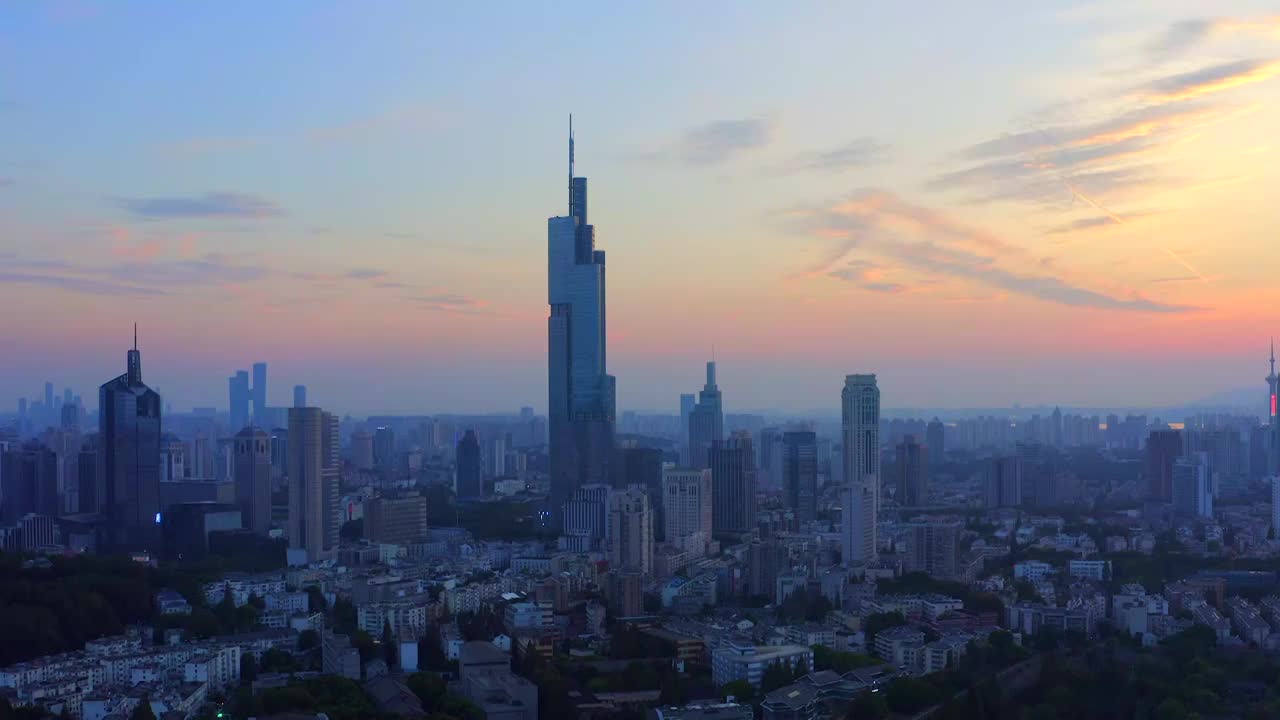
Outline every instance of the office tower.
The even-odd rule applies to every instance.
[[[390,427],[383,426],[375,429],[373,443],[373,457],[376,468],[381,472],[389,476],[393,475],[397,467],[396,444],[394,430]]]
[[[266,536],[271,528],[271,473],[270,436],[258,426],[243,428],[234,438],[233,478],[235,487],[235,502],[241,511],[243,526],[257,534]]]
[[[936,417],[927,425],[926,434],[926,444],[928,451],[930,465],[936,467],[941,465],[945,460],[945,425]]]
[[[160,447],[159,482],[180,482],[188,476],[186,458],[186,447],[180,438],[170,433],[162,433]]]
[[[645,487],[650,499],[650,509],[653,516],[655,541],[665,541],[665,518],[662,494],[663,454],[660,449],[647,447],[625,447],[616,449],[615,458],[611,469],[613,474],[612,487],[620,489],[636,485]]]
[[[233,434],[249,424],[250,403],[251,397],[248,371],[239,370],[228,379],[229,389],[229,429]]]
[[[847,482],[840,488],[841,516],[841,542],[842,562],[846,567],[863,566],[876,560],[875,516],[876,506],[874,496],[869,483]]]
[[[1056,448],[1062,448],[1064,444],[1063,417],[1061,409],[1056,406],[1050,418],[1049,433],[1049,444]]]
[[[992,458],[988,464],[984,481],[985,506],[989,508],[1008,507],[1018,507],[1022,501],[1021,494],[1023,481],[1022,476],[1022,459],[1015,455]]]
[[[479,441],[474,431],[469,429],[458,443],[456,451],[456,472],[455,491],[458,499],[475,499],[483,496],[483,489],[481,477],[481,451]]]
[[[1214,483],[1212,470],[1208,453],[1197,452],[1175,460],[1172,470],[1172,501],[1175,514],[1182,517],[1193,518],[1213,518]]]
[[[958,518],[950,517],[929,517],[920,522],[910,523],[909,550],[906,564],[909,571],[926,573],[937,580],[957,580],[959,573],[960,539],[962,524]]]
[[[1146,446],[1146,470],[1147,498],[1159,502],[1171,502],[1173,498],[1172,484],[1173,478],[1173,468],[1176,461],[1182,455],[1183,445],[1181,432],[1176,430],[1154,430],[1149,435]]]
[[[78,404],[66,403],[62,406],[61,413],[61,429],[75,433],[79,433],[80,419],[79,417],[80,411]]]
[[[338,547],[339,511],[339,425],[337,417],[316,407],[289,408],[288,445],[289,514],[288,527],[289,544],[292,549],[305,550],[308,562],[315,562],[332,557]]]
[[[782,431],[776,427],[768,427],[761,429],[759,434],[758,461],[756,466],[758,471],[758,483],[761,489],[774,490],[781,488],[781,441]]]
[[[305,385],[295,385],[293,388],[293,407],[306,407],[307,399],[307,389]]]
[[[781,466],[785,506],[794,511],[797,522],[802,523],[814,520],[816,516],[817,486],[817,446],[815,433],[806,431],[790,431],[783,434]]]
[[[637,617],[644,613],[643,600],[644,577],[640,572],[633,570],[614,570],[609,573],[607,585],[608,598],[614,616],[622,618]]]
[[[101,513],[101,499],[105,494],[99,484],[101,479],[98,472],[98,434],[92,434],[83,439],[77,458],[77,513]]]
[[[918,506],[927,504],[928,496],[928,448],[920,444],[913,435],[908,435],[896,447],[896,461],[895,466],[898,504],[902,506]]]
[[[866,486],[868,493],[859,493],[856,488],[846,494],[848,509],[852,511],[842,520],[846,523],[869,523],[870,529],[845,529],[845,537],[851,541],[865,543],[863,548],[845,548],[845,557],[864,558],[868,561],[875,558],[878,542],[876,526],[879,508],[880,476],[880,451],[879,436],[881,396],[874,373],[847,375],[841,395],[843,462],[845,484]]]
[[[607,484],[592,484],[577,488],[567,501],[561,510],[563,520],[563,534],[560,539],[560,548],[572,552],[589,552],[604,548],[608,538],[607,528],[609,507],[609,500],[612,490]]]
[[[570,122],[569,155],[569,215],[548,219],[548,352],[550,509],[553,527],[561,523],[555,516],[576,487],[588,484],[609,482],[609,465],[613,451],[616,398],[616,379],[607,373],[605,252],[595,249],[594,227],[588,223],[587,178],[573,176],[574,140]]]
[[[1275,476],[1280,476],[1280,407],[1278,407],[1278,393],[1280,393],[1280,376],[1277,376],[1275,365],[1274,341],[1271,342],[1270,371],[1266,379],[1269,390],[1268,406],[1269,412],[1269,423],[1268,474]]]
[[[1015,452],[1020,461],[1021,483],[1020,492],[1020,504],[1025,507],[1044,507],[1052,504],[1053,497],[1045,495],[1050,486],[1054,470],[1046,453],[1044,445],[1038,442],[1017,442],[1015,446]]]
[[[490,439],[485,449],[485,467],[488,477],[492,478],[503,477],[507,475],[506,460],[508,445],[505,435],[501,435]]]
[[[709,460],[712,483],[712,533],[716,538],[728,535],[745,535],[751,533],[756,525],[756,507],[757,477],[750,434],[745,431],[734,432],[725,445],[710,451]]]
[[[776,577],[789,568],[790,563],[789,552],[785,546],[775,541],[753,541],[748,545],[746,557],[747,587],[748,593],[753,596],[764,596],[771,599],[775,596]]]
[[[713,501],[712,476],[710,469],[692,470],[666,468],[663,472],[663,500],[665,511],[665,521],[664,525],[666,541],[698,556],[705,555],[706,548],[712,537]]]
[[[106,516],[106,546],[121,550],[155,548],[159,537],[159,472],[161,425],[161,397],[143,383],[135,326],[134,348],[128,352],[126,373],[102,385],[99,391],[99,446],[98,469],[102,479],[99,484],[104,490],[101,506]]]
[[[267,364],[263,362],[253,363],[252,369],[253,375],[253,382],[251,394],[252,406],[252,418],[254,423],[264,423],[268,420],[266,416],[267,402]]]
[[[633,487],[609,492],[607,526],[609,563],[612,568],[637,570],[646,575],[651,575],[653,554],[652,521],[647,495],[642,487]]]
[[[351,454],[353,466],[361,470],[372,470],[375,466],[374,455],[374,436],[366,431],[355,431],[351,437]]]
[[[32,513],[56,517],[60,515],[58,491],[59,479],[59,462],[55,452],[38,441],[32,440],[19,447],[9,447],[0,457],[0,520],[7,524],[17,523],[25,516]]]
[[[687,453],[690,445],[689,430],[690,416],[696,404],[696,395],[692,393],[684,393],[680,395],[680,428],[682,449]]]
[[[364,520],[364,537],[372,542],[399,545],[408,545],[423,542],[426,536],[428,527],[427,516],[427,502],[425,497],[416,492],[408,492],[398,495],[384,495],[376,497],[366,502]]]
[[[690,413],[688,431],[690,454],[690,466],[696,469],[708,468],[708,454],[710,449],[721,445],[724,437],[724,425],[721,393],[716,384],[716,365],[713,361],[706,364],[706,382],[703,389],[699,392],[698,401]]]

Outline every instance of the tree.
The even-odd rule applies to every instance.
[[[340,537],[342,540],[355,541],[359,540],[363,537],[364,525],[364,520],[361,518],[347,521],[340,527]]]
[[[152,710],[150,703],[149,696],[144,695],[141,699],[139,703],[130,716],[130,720],[156,720],[156,716]]]
[[[906,625],[907,621],[904,615],[899,612],[892,612],[888,613],[878,613],[870,615],[866,619],[864,630],[868,646],[872,643],[876,635],[881,631],[892,627]]]
[[[312,628],[301,632],[298,638],[298,651],[304,652],[318,646],[320,641],[318,632]]]
[[[324,594],[320,588],[314,585],[310,585],[304,589],[308,595],[309,607],[310,612],[324,612],[328,610],[328,604]]]
[[[789,667],[779,662],[775,661],[766,668],[762,676],[760,686],[762,694],[767,694],[772,691],[790,684],[794,679],[794,675]]]
[[[941,698],[939,690],[930,683],[916,678],[900,677],[892,682],[889,687],[886,700],[889,708],[895,712],[906,715],[913,715],[939,702]]]
[[[358,616],[357,611],[351,601],[340,597],[333,605],[334,628],[337,633],[342,634],[350,635],[357,629],[358,623]]]
[[[397,648],[397,644],[394,639],[391,627],[389,621],[384,621],[384,626],[382,632],[381,642],[383,650],[384,659],[387,664],[388,668],[395,667],[398,655]]]
[[[755,688],[748,680],[736,680],[722,686],[721,691],[721,695],[726,698],[733,697],[737,702],[746,704],[753,703],[755,696]]]
[[[881,694],[867,691],[862,693],[852,702],[846,715],[846,720],[883,720],[889,716],[889,708]]]
[[[1175,698],[1167,698],[1156,707],[1153,716],[1154,720],[1186,720],[1192,716],[1183,704]]]
[[[254,654],[250,652],[246,652],[241,655],[240,662],[240,672],[241,682],[245,684],[251,683],[258,678],[258,666]]]

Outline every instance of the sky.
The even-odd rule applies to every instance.
[[[1241,386],[1264,394],[1268,338],[1278,331],[1280,12],[1273,2],[1109,1],[1105,2],[733,3],[116,2],[58,1],[0,3],[0,404],[40,395],[46,379],[85,395],[122,371],[136,321],[145,377],[177,409],[227,405],[227,376],[259,360],[270,363],[269,404],[287,405],[292,384],[308,384],[311,403],[354,414],[505,411],[546,405],[546,217],[566,214],[567,115],[574,113],[578,173],[590,177],[592,223],[608,259],[609,371],[618,377],[619,409],[677,411],[679,393],[696,391],[713,352],[727,411],[837,409],[844,374],[877,372],[886,407],[1172,405]]]

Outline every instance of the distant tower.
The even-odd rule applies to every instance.
[[[305,385],[295,385],[293,389],[293,407],[307,407],[307,389]]]
[[[265,423],[267,388],[267,363],[259,362],[252,365],[253,377],[253,383],[251,395],[252,403],[252,418],[255,423]]]
[[[481,476],[481,450],[479,441],[474,431],[469,429],[458,443],[456,451],[456,472],[455,491],[458,499],[475,499],[483,496],[483,490]]]
[[[1267,468],[1269,474],[1273,476],[1280,475],[1280,416],[1277,405],[1277,395],[1280,390],[1280,379],[1277,375],[1275,365],[1274,340],[1271,341],[1270,372],[1266,379],[1269,390],[1269,427],[1270,443]]]
[[[842,531],[843,557],[846,564],[870,562],[876,558],[877,546],[876,528],[880,489],[880,450],[879,433],[881,397],[875,374],[847,375],[841,396],[842,410],[843,469],[846,486],[842,511]]]
[[[126,373],[102,385],[99,391],[99,451],[97,470],[102,496],[98,500],[108,522],[108,545],[114,550],[158,549],[160,509],[159,496],[161,415],[161,397],[143,383],[135,325],[134,348],[128,351]]]
[[[271,469],[270,436],[258,426],[243,428],[234,438],[233,474],[236,504],[240,507],[245,528],[265,537],[271,529]]]
[[[229,430],[234,433],[249,425],[251,395],[249,373],[243,370],[239,370],[228,379],[229,393]]]
[[[716,363],[711,361],[706,363],[706,382],[703,389],[698,396],[698,402],[690,413],[688,430],[690,447],[690,466],[696,469],[708,468],[709,453],[712,448],[719,447],[723,442],[723,416],[722,397],[716,382]]]
[[[339,424],[336,416],[314,407],[290,408],[287,451],[289,499],[288,537],[290,548],[305,550],[308,562],[315,562],[332,557],[338,547],[340,454]]]

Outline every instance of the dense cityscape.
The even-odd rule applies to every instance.
[[[616,413],[616,381],[606,367],[605,257],[588,216],[587,178],[576,176],[570,126],[568,214],[548,220],[548,414],[524,406],[510,415],[337,416],[297,384],[288,407],[272,406],[267,362],[229,376],[227,407],[175,412],[144,379],[145,329],[134,328],[123,374],[100,385],[96,403],[48,381],[41,396],[20,399],[0,430],[0,541],[3,545],[0,682],[5,718],[355,718],[360,717],[790,719],[917,717],[1275,717],[1280,613],[1276,528],[1280,521],[1280,429],[1274,356],[1257,398],[1271,416],[1207,409],[1181,417],[1023,409],[987,416],[886,417],[874,367],[832,380],[830,415],[808,419],[731,413],[733,389],[718,386],[716,361],[707,362],[702,390],[672,398],[671,414]],[[1168,674],[1195,671],[1173,685]]]

